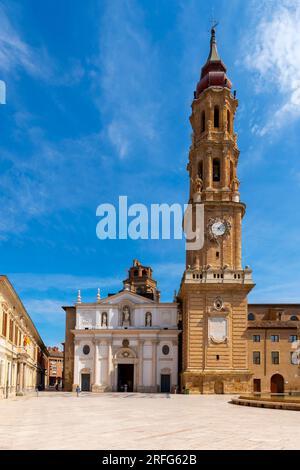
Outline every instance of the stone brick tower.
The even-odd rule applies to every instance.
[[[134,259],[132,267],[128,271],[128,278],[123,281],[124,290],[125,289],[143,296],[150,299],[160,302],[160,292],[157,288],[157,282],[152,277],[152,268],[148,266],[144,266],[136,259]]]
[[[232,85],[226,74],[226,68],[218,54],[214,27],[211,31],[210,53],[206,63],[202,68],[200,80],[195,91],[190,121],[193,129],[192,144],[190,148],[188,168],[190,180],[189,202],[194,207],[198,204],[204,204],[204,214],[205,239],[203,249],[186,252],[186,269],[182,279],[179,295],[182,304],[183,356],[181,383],[193,393],[225,393],[249,391],[251,374],[248,368],[246,331],[247,327],[247,295],[253,287],[252,272],[247,266],[244,270],[241,264],[241,226],[246,206],[240,201],[239,184],[237,177],[237,169],[239,154],[236,135],[234,131],[234,119],[238,102],[231,90]]]

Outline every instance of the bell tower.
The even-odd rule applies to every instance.
[[[240,201],[239,182],[237,175],[239,152],[237,145],[237,136],[234,130],[234,119],[238,104],[235,93],[231,91],[232,85],[227,75],[226,67],[219,56],[216,41],[216,32],[214,27],[211,31],[210,51],[195,92],[190,120],[193,132],[187,168],[190,180],[189,203],[194,207],[199,204],[204,205],[204,246],[200,249],[186,251],[186,268],[182,280],[179,295],[182,305],[183,335],[183,360],[182,385],[196,393],[227,393],[248,391],[250,384],[251,374],[248,368],[246,331],[247,327],[247,295],[254,286],[252,279],[252,271],[247,267],[243,270],[241,259],[241,233],[242,219],[245,213],[245,205]]]

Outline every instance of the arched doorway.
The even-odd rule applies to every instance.
[[[118,350],[113,360],[114,368],[115,366],[114,381],[114,391],[131,392],[136,391],[137,385],[137,366],[138,362],[135,351],[130,348],[128,340],[123,340],[123,347]]]
[[[278,374],[274,374],[271,378],[271,393],[284,393],[284,379],[282,375]]]
[[[224,394],[224,385],[222,381],[216,381],[214,384],[214,393],[217,394]]]

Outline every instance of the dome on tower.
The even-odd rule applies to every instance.
[[[213,86],[226,88],[231,89],[232,85],[226,74],[226,67],[220,58],[218,53],[216,41],[216,35],[215,28],[212,28],[211,32],[210,51],[206,64],[202,67],[200,81],[198,82],[195,94],[196,100],[202,92],[206,89]]]

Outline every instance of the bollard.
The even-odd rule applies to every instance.
[[[36,391],[36,396],[39,397],[39,390],[37,386]]]

